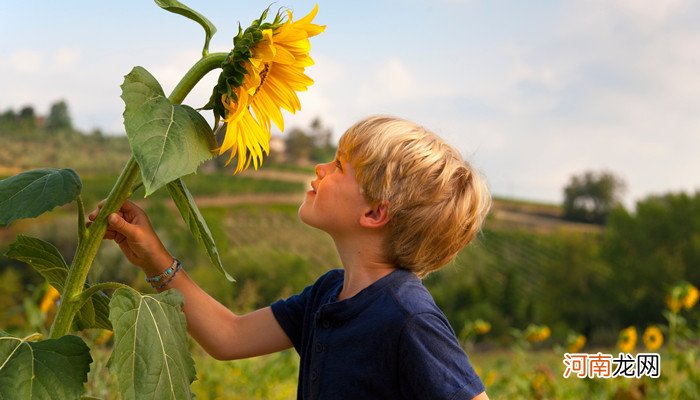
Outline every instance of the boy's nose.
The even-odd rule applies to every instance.
[[[315,168],[315,172],[318,178],[322,178],[326,175],[325,166],[328,164],[317,164]]]
[[[317,177],[319,178],[323,177],[321,176],[322,172],[322,164],[317,164],[315,167],[315,172]]]

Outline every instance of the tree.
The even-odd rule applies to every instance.
[[[311,123],[308,130],[297,128],[293,128],[287,135],[285,142],[287,158],[293,162],[326,162],[333,158],[337,148],[331,144],[332,131],[328,128],[324,127],[319,117],[315,118]]]
[[[45,126],[47,130],[72,129],[72,123],[67,104],[65,101],[61,100],[51,105],[50,112],[46,120]]]
[[[621,204],[621,198],[626,186],[623,180],[612,173],[607,171],[595,172],[587,170],[584,174],[572,176],[569,183],[564,189],[564,217],[568,220],[601,224],[605,223],[609,214],[613,209]]]
[[[18,117],[18,121],[21,128],[30,131],[35,131],[37,124],[37,118],[33,106],[24,106],[20,111]]]
[[[295,162],[306,161],[310,160],[310,156],[313,145],[313,138],[309,135],[307,135],[305,131],[299,128],[293,128],[287,135],[286,140],[285,138],[286,153],[288,160]]]
[[[645,323],[652,321],[661,322],[660,310],[665,309],[664,298],[667,289],[681,281],[687,281],[696,286],[700,286],[700,202],[700,191],[692,195],[682,193],[651,196],[637,202],[635,212],[631,213],[621,208],[615,209],[610,216],[605,232],[602,246],[603,256],[609,263],[613,270],[608,291],[619,299],[613,307],[620,309],[623,317],[620,326]]]

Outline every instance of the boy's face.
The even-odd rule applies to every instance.
[[[316,166],[316,179],[311,182],[312,190],[307,192],[304,201],[299,208],[299,216],[304,223],[325,231],[335,238],[352,233],[360,226],[359,222],[360,218],[370,207],[361,192],[360,187],[356,179],[355,170],[348,160],[341,156],[337,155],[334,161]]]

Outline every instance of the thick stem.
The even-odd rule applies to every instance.
[[[112,189],[101,210],[92,224],[80,241],[71,267],[67,277],[61,303],[51,329],[50,338],[57,338],[65,335],[70,332],[73,320],[84,299],[81,295],[90,267],[102,241],[107,227],[107,216],[117,211],[124,201],[130,197],[139,178],[140,169],[133,155],[132,155]],[[228,53],[214,53],[205,56],[196,63],[183,77],[171,94],[169,100],[174,104],[180,104],[196,84],[209,72],[220,67]]]
[[[85,221],[85,213],[84,206],[82,198],[79,194],[76,199],[78,215],[78,247],[82,241],[87,238],[87,231]]]
[[[61,303],[51,330],[50,338],[57,338],[65,335],[70,331],[73,319],[80,306],[78,299],[82,291],[91,265],[100,245],[107,228],[107,216],[117,211],[122,204],[131,194],[131,189],[139,178],[140,169],[133,155],[127,163],[92,225],[87,230],[87,235],[80,243],[67,277]]]
[[[200,80],[209,72],[217,68],[220,68],[222,64],[226,59],[229,53],[212,53],[203,57],[191,67],[189,71],[182,78],[169,97],[169,100],[174,104],[181,104],[185,97]]]

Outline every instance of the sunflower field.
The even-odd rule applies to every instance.
[[[524,231],[523,227],[501,226],[496,218],[473,246],[469,246],[454,263],[424,281],[448,317],[492,398],[572,399],[584,398],[653,398],[694,399],[698,392],[700,363],[700,310],[697,285],[686,281],[661,288],[654,314],[646,321],[629,318],[627,303],[617,304],[607,296],[608,307],[597,302],[608,288],[597,277],[602,273],[614,276],[614,268],[601,252],[606,233]],[[252,310],[299,291],[328,269],[340,265],[329,238],[298,221],[294,196],[282,203],[262,204],[245,203],[253,191],[236,194],[211,184],[207,195],[220,200],[200,209],[221,249],[222,260],[232,271],[237,283],[229,283],[205,264],[209,263],[176,215],[176,209],[163,197],[142,201],[167,246],[179,249],[193,279],[225,305],[240,312]],[[191,340],[190,347],[198,373],[191,389],[200,398],[295,399],[299,357],[292,351],[242,361],[220,362],[209,357]],[[47,333],[56,309],[57,293],[38,276],[16,261],[2,258],[0,326],[21,336],[35,331]],[[660,377],[579,378],[574,374],[565,379],[565,354],[629,354],[658,353],[660,357]],[[68,254],[75,251],[73,219],[68,210],[21,222],[3,230],[3,253],[16,233],[43,237]],[[117,391],[116,380],[105,366],[112,350],[113,338],[108,331],[93,330],[83,334],[94,358],[86,393],[99,398],[111,398]],[[97,255],[90,281],[119,281],[149,292],[139,271],[128,263],[114,245],[105,244]],[[259,179],[257,196],[264,198],[279,181]],[[657,281],[637,281],[637,288],[660,287]],[[559,269],[568,266],[567,274],[577,279],[561,280]],[[207,186],[212,178],[200,176],[201,182],[191,184]]]

